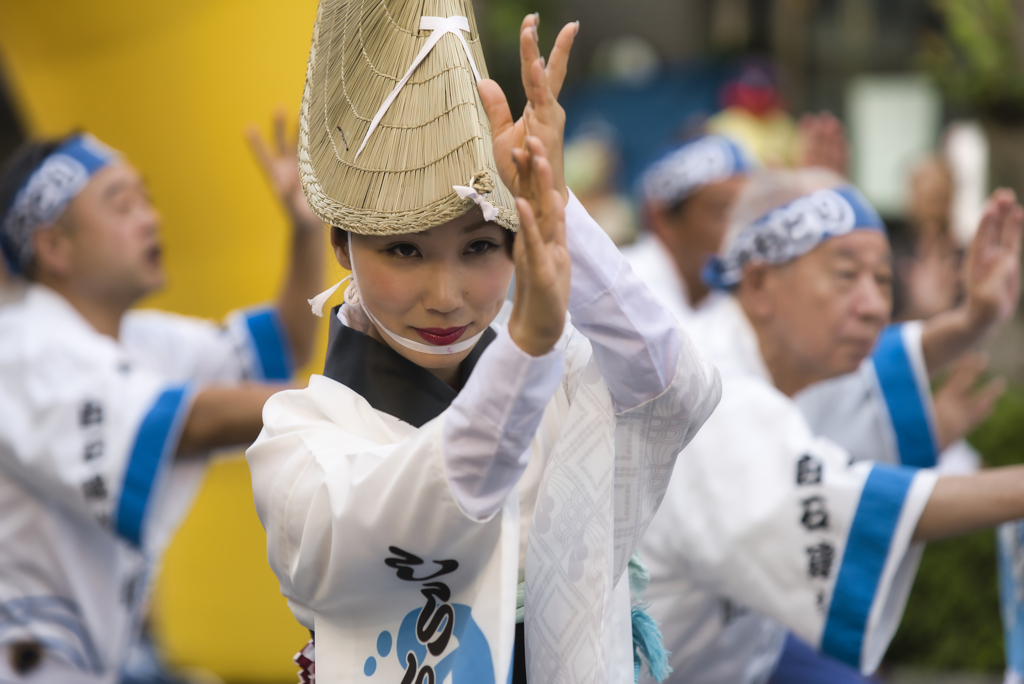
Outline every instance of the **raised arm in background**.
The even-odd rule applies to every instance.
[[[277,302],[278,313],[287,333],[296,367],[302,366],[309,360],[319,319],[310,315],[307,301],[323,290],[324,246],[326,235],[323,224],[310,208],[301,187],[298,167],[297,142],[286,134],[287,116],[284,110],[277,110],[273,120],[273,141],[268,145],[255,125],[249,127],[246,133],[254,156],[288,216],[291,228],[289,255],[284,279]]]

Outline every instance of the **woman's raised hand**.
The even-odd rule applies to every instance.
[[[569,199],[565,184],[563,164],[563,146],[565,114],[557,99],[564,81],[569,56],[580,22],[568,23],[560,32],[547,62],[540,54],[537,38],[538,14],[526,16],[521,26],[520,45],[522,80],[528,103],[521,118],[514,120],[505,95],[498,84],[491,80],[482,80],[477,86],[490,122],[495,160],[503,183],[517,196],[521,195],[521,182],[519,166],[513,160],[512,150],[525,148],[525,140],[528,135],[538,138],[546,149],[546,157],[552,171],[553,187],[561,197],[563,204]]]
[[[517,148],[509,155],[517,169],[519,195],[516,200],[520,221],[520,228],[514,246],[515,282],[512,314],[508,326],[510,335],[519,348],[533,356],[541,356],[551,351],[561,336],[565,325],[570,288],[571,261],[566,244],[564,203],[554,185],[553,172],[543,144],[538,138],[530,136],[525,139],[525,149]]]

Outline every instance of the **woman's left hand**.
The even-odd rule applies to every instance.
[[[569,23],[560,31],[547,63],[540,54],[537,36],[538,14],[526,16],[521,26],[520,49],[522,80],[528,103],[521,118],[513,120],[506,96],[496,82],[488,79],[480,81],[478,89],[490,122],[494,155],[501,179],[514,195],[521,196],[519,169],[512,159],[512,150],[525,148],[526,135],[537,137],[543,145],[552,171],[554,188],[566,203],[569,199],[564,177],[563,146],[565,114],[557,99],[564,81],[569,56],[580,22]]]
[[[294,229],[314,231],[319,236],[323,229],[323,223],[310,208],[301,186],[298,164],[297,139],[286,136],[287,114],[284,109],[277,109],[273,119],[273,145],[267,145],[258,127],[254,124],[247,127],[246,134],[252,153],[287,213]]]

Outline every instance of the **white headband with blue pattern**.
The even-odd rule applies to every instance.
[[[723,137],[715,135],[707,135],[685,143],[668,152],[651,164],[641,176],[638,185],[639,193],[644,201],[652,201],[665,205],[671,205],[682,201],[704,186],[725,180],[735,175],[746,173],[753,169],[753,165],[742,150],[734,143]]]
[[[741,281],[743,268],[749,262],[756,261],[776,265],[787,263],[810,251],[827,238],[844,235],[854,230],[866,229],[886,232],[885,224],[875,209],[857,189],[849,184],[835,188],[816,191],[775,209],[741,229],[727,246],[722,255],[713,256],[706,265],[702,274],[703,281],[713,289],[727,290],[733,288]]]
[[[21,274],[32,258],[32,235],[36,228],[56,222],[65,210],[69,202],[83,190],[92,176],[117,158],[117,153],[89,134],[73,136],[51,153],[29,177],[15,195],[0,224],[0,248],[12,273]]]

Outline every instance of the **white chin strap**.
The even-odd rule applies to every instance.
[[[323,316],[322,310],[328,299],[347,281],[352,280],[344,294],[344,300],[347,305],[361,307],[371,321],[377,329],[405,348],[421,353],[433,355],[446,355],[457,354],[473,348],[482,336],[484,330],[470,338],[451,345],[443,346],[431,345],[414,341],[398,335],[382,325],[361,300],[355,272],[355,265],[352,259],[351,239],[349,236],[349,252],[352,269],[352,273],[330,288],[312,299],[308,300],[314,314],[319,317]]]

